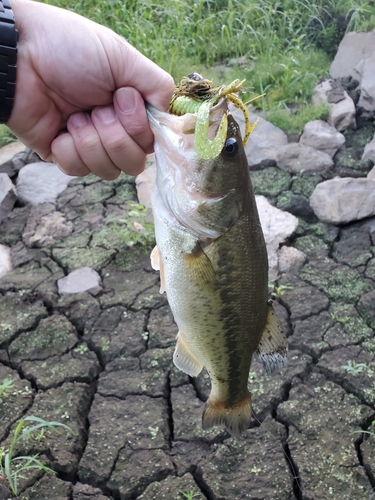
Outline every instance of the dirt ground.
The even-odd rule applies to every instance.
[[[119,228],[136,193],[133,181],[124,175],[112,183],[92,177],[74,180],[55,205],[18,206],[0,227],[0,243],[11,246],[15,270],[0,280],[0,387],[5,379],[13,380],[13,387],[5,393],[0,404],[0,446],[7,448],[19,418],[31,415],[68,424],[76,433],[46,431],[44,435],[23,441],[16,454],[36,455],[56,472],[56,476],[35,470],[20,480],[20,498],[34,500],[182,500],[186,498],[213,500],[369,500],[375,488],[375,437],[357,431],[374,429],[375,411],[375,218],[338,228],[317,222],[306,201],[321,175],[291,176],[272,167],[252,173],[256,193],[266,195],[274,204],[301,217],[297,233],[289,243],[306,253],[308,259],[297,275],[283,275],[276,285],[276,308],[289,339],[289,362],[285,371],[268,377],[255,361],[250,376],[254,418],[243,440],[235,440],[222,430],[201,431],[201,417],[210,384],[204,374],[194,381],[176,369],[171,362],[177,330],[164,296],[159,294],[159,278],[151,269],[147,250],[138,245],[129,249]],[[347,135],[347,151],[337,156],[335,170],[328,175],[364,176],[372,166],[359,160],[359,147],[373,131],[366,127]],[[27,237],[42,217],[56,210],[75,225],[71,236],[35,245]],[[55,281],[82,266],[90,266],[100,273],[103,285],[81,294],[59,297]],[[0,499],[10,498],[5,482],[0,479]]]

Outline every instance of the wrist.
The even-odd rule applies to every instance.
[[[16,29],[14,17],[9,0],[0,0],[0,123],[6,123],[10,117],[13,107],[15,93],[16,77],[17,49],[18,33]]]

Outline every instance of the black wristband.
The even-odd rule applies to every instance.
[[[15,27],[15,21],[9,0],[0,0],[0,123],[6,123],[11,115],[14,101],[16,78],[17,49],[18,33]]]

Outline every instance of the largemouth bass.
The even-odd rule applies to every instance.
[[[197,113],[188,113],[178,116],[162,112],[147,104],[148,116],[155,139],[157,178],[152,201],[157,246],[151,254],[152,266],[160,271],[161,292],[165,291],[179,331],[173,360],[177,368],[195,378],[205,366],[211,380],[211,392],[202,417],[202,428],[207,429],[215,425],[223,425],[231,434],[238,436],[249,427],[251,416],[251,397],[248,387],[248,378],[253,354],[258,355],[268,373],[284,365],[286,358],[286,340],[272,306],[268,301],[268,266],[267,253],[248,170],[248,165],[238,125],[228,110],[228,99],[224,97],[208,111],[208,138],[214,139],[225,117],[227,124],[222,150],[214,158],[204,159],[197,154],[194,142],[197,125]]]

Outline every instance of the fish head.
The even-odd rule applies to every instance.
[[[154,146],[157,166],[157,181],[156,188],[159,192],[159,197],[172,215],[183,226],[196,232],[200,238],[216,238],[229,229],[241,213],[244,199],[250,188],[248,165],[238,124],[229,112],[227,99],[223,98],[210,111],[207,137],[209,141],[215,138],[224,115],[228,122],[227,134],[222,148],[214,158],[204,159],[196,153],[195,142],[197,114],[187,113],[181,117],[160,111],[147,104],[147,112],[151,128],[155,138]]]

